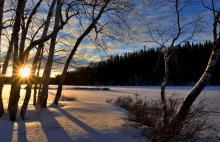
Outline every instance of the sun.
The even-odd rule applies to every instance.
[[[20,71],[21,78],[22,77],[28,77],[30,74],[30,68],[26,67],[24,69],[23,67]]]

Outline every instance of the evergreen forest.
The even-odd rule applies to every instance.
[[[122,55],[111,56],[106,60],[97,63],[91,62],[88,66],[84,67],[80,67],[73,71],[68,73],[64,83],[67,85],[129,85],[127,86],[133,85],[137,86],[148,85],[161,85],[163,79],[164,73],[164,62],[163,55],[158,49],[148,48],[131,53],[127,52]],[[196,44],[188,42],[181,46],[176,47],[174,53],[171,57],[169,62],[170,68],[169,67],[170,73],[169,78],[168,85],[193,85],[197,82],[199,78],[203,73],[207,64],[210,55],[212,50],[212,43],[209,41],[202,43],[196,43]],[[220,63],[218,62],[211,79],[208,85],[220,85]],[[61,75],[57,75],[56,78],[51,79],[51,84],[58,84],[59,79]]]

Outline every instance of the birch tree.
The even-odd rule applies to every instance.
[[[159,3],[164,5],[171,6],[169,13],[172,13],[172,21],[174,21],[174,23],[170,22],[171,20],[169,17],[165,18],[165,22],[169,21],[169,24],[166,26],[159,26],[158,23],[155,24],[155,22],[151,22],[147,24],[147,29],[149,36],[149,40],[145,41],[148,43],[156,43],[159,47],[160,50],[163,55],[164,59],[164,77],[160,93],[162,102],[163,118],[163,123],[165,128],[169,122],[169,115],[167,110],[166,93],[166,87],[168,82],[169,76],[169,61],[171,57],[174,53],[175,52],[175,48],[182,44],[183,43],[192,39],[195,38],[196,35],[201,32],[201,29],[198,23],[201,20],[202,16],[200,16],[187,22],[183,20],[183,15],[184,15],[183,11],[187,8],[187,5],[189,5],[190,1],[184,2],[186,1],[177,0],[173,0],[175,1],[155,1],[156,5]],[[159,20],[163,19],[163,15]],[[154,5],[154,4],[151,0],[150,2]],[[156,22],[157,22],[161,23],[161,20],[160,22],[156,20]]]
[[[213,16],[212,36],[213,49],[208,62],[208,63],[204,72],[200,79],[197,82],[193,88],[189,91],[184,99],[175,115],[171,121],[166,128],[164,128],[160,131],[159,135],[156,135],[153,139],[153,141],[164,141],[164,142],[168,141],[178,134],[179,133],[186,118],[187,117],[191,107],[199,95],[208,83],[212,75],[214,67],[215,67],[219,57],[220,51],[220,39],[219,30],[218,30],[220,22],[219,23],[220,17],[220,10],[216,8],[214,0],[211,0],[211,2],[208,2],[210,6],[210,7],[205,4],[203,0],[201,0],[202,5],[206,8],[212,12]]]

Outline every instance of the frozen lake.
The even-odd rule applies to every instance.
[[[106,99],[109,98],[115,98],[118,96],[125,96],[127,95],[135,97],[134,93],[135,94],[139,94],[140,97],[146,99],[159,99],[160,97],[160,86],[71,86],[65,85],[63,88],[62,95],[67,96],[76,96],[79,101],[88,102],[96,102],[105,103]],[[220,109],[220,86],[207,86],[202,92],[198,98],[197,100],[201,100],[206,99],[213,102],[212,103],[208,105],[213,105],[216,107],[218,106]],[[192,87],[193,86],[168,86],[166,90],[166,96],[169,97],[175,94],[175,97],[180,98],[184,98],[188,92]],[[52,102],[56,93],[57,85],[50,85],[49,90],[48,89],[49,94],[48,103]],[[3,91],[3,100],[5,104],[7,104],[10,91],[10,85],[5,85]],[[97,87],[107,87],[111,89],[109,90],[104,91],[96,90],[79,90],[73,89],[76,87],[94,88]],[[27,85],[22,85],[21,88],[22,88],[20,94],[20,104],[23,100],[25,95],[25,89],[22,89]],[[32,96],[31,99],[30,104],[32,104],[32,98],[33,100]]]
[[[134,93],[139,95],[143,99],[160,99],[160,86],[87,86],[64,86],[62,94],[64,96],[73,96],[77,98],[77,102],[60,102],[60,106],[56,108],[49,107],[40,114],[38,112],[39,110],[32,105],[32,96],[31,98],[26,116],[26,120],[24,121],[18,116],[17,122],[13,122],[9,121],[7,112],[0,120],[0,132],[2,137],[1,140],[6,141],[53,141],[78,141],[82,142],[99,141],[106,141],[108,142],[113,141],[117,142],[126,141],[136,142],[140,141],[140,138],[134,138],[124,133],[127,129],[123,120],[124,116],[124,110],[113,105],[106,103],[106,99],[112,98],[113,99],[119,96],[130,96],[135,97]],[[204,106],[215,111],[220,111],[220,86],[207,86],[200,95],[197,100],[197,102],[205,100]],[[170,98],[174,93],[176,98],[184,98],[187,93],[192,87],[190,86],[167,86],[166,96]],[[208,121],[213,125],[216,130],[211,133],[217,133],[220,138],[220,113],[213,113],[208,116]],[[50,105],[55,97],[57,86],[55,85],[50,85],[48,101],[48,105]],[[7,108],[7,106],[10,90],[10,85],[5,85],[3,92],[4,107]],[[111,89],[104,91],[98,90],[77,90],[73,87],[89,88],[102,87],[107,87]],[[25,95],[25,90],[21,89],[19,105],[19,110]],[[22,88],[26,87],[22,84]]]

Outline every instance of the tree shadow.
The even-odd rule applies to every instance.
[[[55,118],[56,114],[49,110],[49,109],[45,109],[44,108],[43,113],[42,117],[39,120],[40,124],[41,122],[42,128],[43,130],[46,135],[46,136],[48,140],[49,141],[53,142],[60,141],[68,142],[73,141],[72,139],[62,127]],[[47,116],[45,115],[49,115],[49,117]]]
[[[27,136],[26,138],[27,135],[26,130],[25,121],[21,120],[23,121],[19,121],[17,122],[18,126],[18,142],[27,142]]]
[[[10,114],[6,113],[0,118],[1,122],[0,120],[0,132],[1,136],[0,141],[5,142],[11,142],[13,137],[14,125],[16,122],[13,122],[9,120],[9,115]]]
[[[101,141],[110,141],[113,139],[110,136],[104,135],[98,132],[98,131],[84,123],[75,117],[70,114],[65,110],[59,107],[56,108],[60,111],[60,113],[63,115],[74,123],[76,124],[84,130],[89,134],[92,136],[92,140],[89,140],[90,141],[96,141],[94,142]],[[84,140],[87,141],[88,141],[88,140]]]

